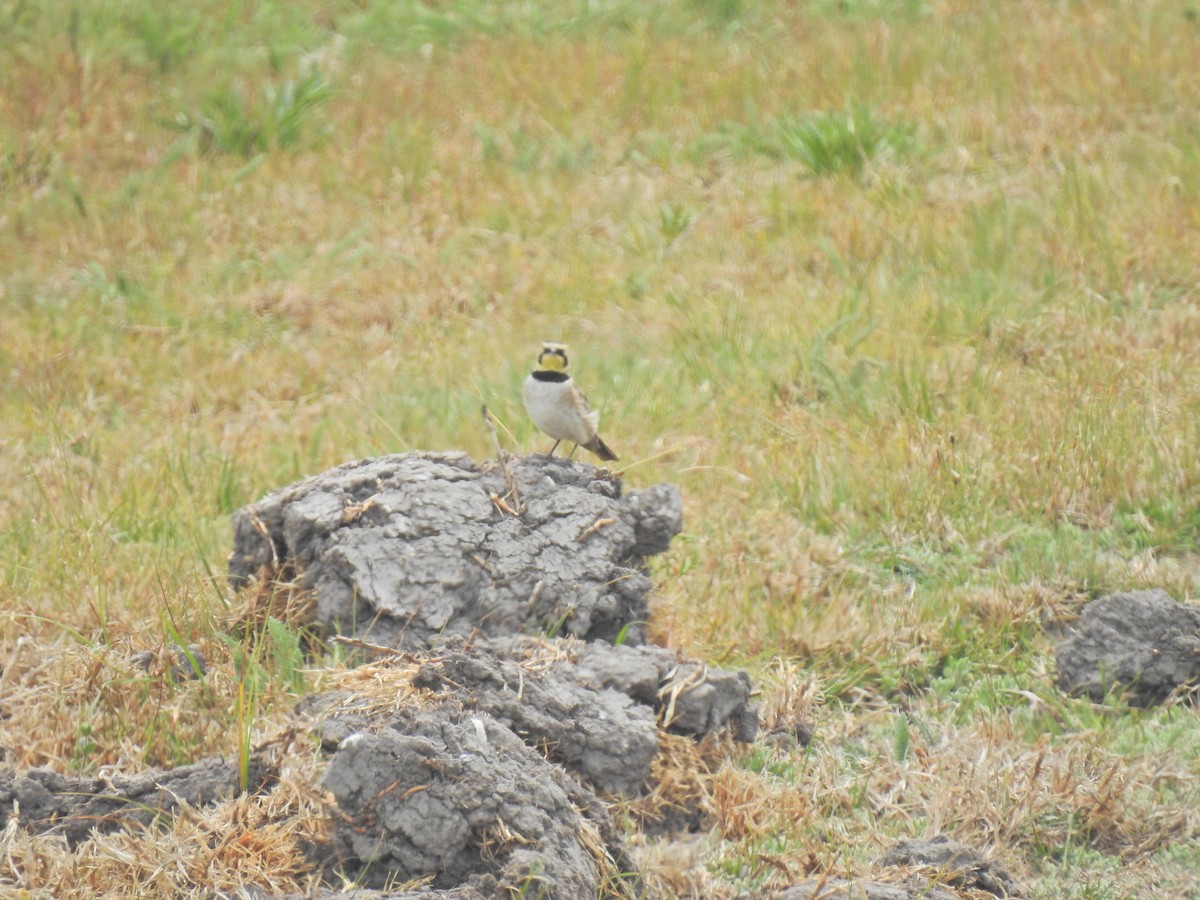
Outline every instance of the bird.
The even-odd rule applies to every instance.
[[[575,446],[567,458],[572,458],[578,446],[583,446],[604,461],[617,461],[618,457],[598,435],[599,414],[591,408],[584,394],[576,385],[567,370],[568,366],[567,345],[555,342],[545,342],[537,358],[536,366],[526,379],[523,388],[523,398],[526,409],[538,429],[556,440],[548,455],[552,456],[562,440],[571,441]]]

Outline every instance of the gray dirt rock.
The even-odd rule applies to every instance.
[[[944,835],[939,835],[931,839],[901,840],[878,863],[883,868],[917,869],[898,882],[859,880],[852,881],[836,877],[810,878],[773,895],[776,900],[954,900],[960,896],[959,891],[967,891],[972,897],[987,895],[1002,898],[1023,898],[1027,896],[1023,888],[998,864],[987,861],[979,852]]]
[[[156,819],[174,812],[183,804],[201,806],[237,795],[241,787],[237,763],[227,760],[207,758],[195,763],[164,771],[152,771],[126,777],[118,776],[111,779],[64,776],[46,769],[35,769],[24,772],[0,771],[0,809],[19,809],[18,823],[29,831],[61,833],[71,844],[76,844],[95,832],[105,833],[150,824]],[[250,790],[262,790],[269,776],[267,768],[258,760],[252,760],[249,772]]]
[[[591,799],[505,727],[486,713],[464,713],[447,704],[437,708],[405,711],[390,728],[349,736],[335,754],[324,777],[324,786],[335,796],[341,815],[333,817],[334,845],[343,866],[369,888],[430,875],[436,888],[453,888],[494,878],[501,892],[524,885],[553,897],[596,897],[601,875],[581,836],[590,831],[601,841],[619,840],[596,800]],[[606,846],[612,858],[625,858],[622,846]],[[599,823],[586,818],[596,812],[605,818]]]
[[[1160,589],[1107,595],[1090,602],[1083,609],[1080,619],[1071,634],[1056,647],[1058,688],[1070,694],[1088,696],[1099,702],[1113,688],[1127,688],[1129,702],[1140,707],[1160,703],[1181,686],[1193,686],[1200,683],[1200,606],[1177,603]]]
[[[742,740],[753,740],[757,722],[748,675],[682,660],[671,650],[644,645],[650,583],[644,557],[664,551],[683,525],[679,490],[666,484],[623,496],[620,482],[588,465],[537,457],[477,466],[463,454],[412,454],[349,463],[269,496],[235,514],[229,578],[239,588],[256,579],[298,580],[315,598],[317,622],[328,630],[368,641],[361,652],[394,653],[369,644],[399,647],[402,665],[420,664],[412,685],[426,691],[400,712],[383,712],[349,693],[305,698],[297,712],[313,716],[324,749],[335,750],[324,781],[340,808],[329,820],[332,839],[313,855],[332,852],[342,870],[371,888],[426,877],[455,896],[506,896],[510,888],[552,897],[595,897],[603,878],[596,858],[607,856],[624,873],[635,871],[598,795],[636,795],[649,785],[661,728],[697,737],[728,727]]]
[[[958,895],[933,886],[923,879],[910,884],[895,884],[870,881],[852,881],[835,877],[819,879],[810,879],[791,886],[773,895],[774,900],[958,900]]]
[[[937,870],[939,883],[957,888],[990,894],[1002,898],[1022,898],[1027,896],[1026,891],[1002,866],[985,858],[981,853],[944,835],[938,835],[930,839],[900,840],[880,861],[881,865],[889,867],[927,867]]]
[[[731,725],[736,740],[754,742],[757,732],[757,709],[750,703],[753,687],[745,670],[727,670],[681,660],[677,654],[669,649],[647,645],[633,647],[592,642],[582,646],[572,659],[570,669],[573,677],[588,686],[614,689],[653,707],[666,728],[675,733],[699,737]]]
[[[484,711],[509,727],[527,743],[544,748],[549,759],[565,765],[602,793],[635,795],[649,779],[651,763],[659,747],[653,710],[612,689],[588,690],[560,672],[526,670],[516,662],[478,650],[444,650],[437,662],[426,663],[415,682],[416,686],[444,688],[452,685],[455,694],[470,708]]]
[[[580,643],[516,639],[498,639],[469,646],[449,646],[423,666],[415,682],[418,687],[450,691],[465,704],[495,716],[531,745],[545,748],[549,758],[566,766],[602,794],[636,795],[649,781],[651,763],[658,749],[656,720],[678,733],[698,738],[731,725],[736,738],[750,743],[755,737],[758,713],[750,703],[751,684],[746,673],[680,662],[676,654],[665,648],[614,646],[602,642]],[[558,650],[558,661],[532,670],[517,663],[524,651],[533,652]]]
[[[267,496],[234,515],[234,548],[229,559],[229,579],[236,588],[294,565],[304,587],[315,591],[318,622],[330,631],[415,650],[427,648],[447,635],[556,632],[612,641],[622,634],[628,643],[642,643],[650,582],[643,567],[645,556],[663,551],[682,527],[682,500],[676,487],[664,485],[623,496],[620,480],[585,464],[536,456],[513,460],[506,469],[496,462],[479,466],[461,453],[410,453],[348,463]]]

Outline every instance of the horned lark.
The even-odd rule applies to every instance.
[[[591,409],[586,398],[567,372],[568,360],[566,345],[556,343],[545,343],[537,358],[537,365],[524,382],[523,398],[526,408],[537,427],[548,436],[555,438],[555,443],[550,452],[551,457],[560,442],[565,440],[576,444],[570,455],[581,445],[605,461],[617,461],[617,457],[597,434],[599,414]]]

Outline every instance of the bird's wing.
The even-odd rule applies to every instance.
[[[591,408],[589,403],[583,392],[577,386],[573,384],[572,396],[576,407],[585,420],[589,423],[593,435],[598,429],[599,414]]]

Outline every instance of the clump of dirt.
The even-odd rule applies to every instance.
[[[1200,684],[1200,606],[1178,603],[1161,589],[1109,594],[1085,605],[1074,631],[1056,647],[1058,688],[1073,695],[1084,695],[1101,702],[1109,691],[1122,688],[1132,706],[1149,706],[1161,703],[1178,690]]]
[[[348,874],[365,886],[380,888],[396,881],[431,876],[433,886],[445,889],[466,885],[487,892],[502,884],[535,889],[547,896],[595,897],[606,866],[624,855],[621,846],[606,847],[600,832],[615,837],[601,802],[530,748],[511,730],[486,713],[465,713],[453,702],[400,713],[391,724],[375,733],[355,733],[344,740],[333,756],[322,782],[337,801],[339,814],[333,825],[333,845]]]
[[[838,877],[811,878],[774,894],[775,900],[911,900],[956,900],[961,897],[1023,898],[1029,896],[1024,888],[1000,865],[987,859],[977,851],[944,835],[932,838],[899,841],[878,863],[881,878],[902,879],[897,881],[850,880]]]
[[[977,851],[944,835],[938,835],[930,839],[900,840],[880,861],[880,866],[922,870],[934,876],[939,883],[966,890],[981,892],[1003,898],[1018,898],[1027,896],[1023,887],[999,864],[986,858]]]
[[[325,631],[408,649],[425,649],[450,636],[553,633],[634,644],[644,643],[651,583],[643,563],[648,555],[663,552],[682,527],[682,502],[678,489],[666,484],[623,496],[621,480],[585,464],[536,456],[478,466],[464,454],[410,453],[348,463],[272,494],[234,514],[234,547],[229,559],[229,578],[234,587],[268,589],[282,580],[290,592],[312,593],[311,620]]]
[[[741,741],[754,741],[757,717],[750,700],[751,684],[747,675],[685,662],[665,648],[614,646],[602,643],[520,639],[497,639],[480,645],[445,648],[435,659],[423,664],[413,684],[450,693],[466,708],[482,710],[497,718],[604,794],[634,796],[648,786],[652,761],[659,749],[658,726],[698,739],[730,726]]]
[[[311,622],[333,641],[382,657],[372,668],[402,700],[382,703],[380,689],[365,682],[305,700],[300,711],[315,714],[323,746],[334,751],[324,781],[338,807],[328,821],[327,863],[373,887],[423,878],[444,891],[535,891],[547,896],[594,896],[615,872],[632,872],[620,835],[610,824],[603,799],[652,795],[664,733],[698,739],[721,731],[752,742],[758,726],[747,673],[710,667],[644,643],[651,585],[645,557],[664,551],[683,525],[679,490],[667,484],[625,495],[620,479],[586,464],[536,457],[477,465],[461,454],[408,454],[346,464],[267,497],[235,514],[230,576],[261,619],[264,597],[310,597]]]
[[[16,819],[28,832],[61,834],[72,846],[94,834],[145,826],[186,806],[207,805],[236,795],[243,790],[242,773],[238,765],[228,760],[209,758],[167,771],[152,771],[130,776],[107,778],[65,776],[46,769],[33,769],[22,773],[12,770],[0,771],[0,809],[16,811]],[[245,787],[252,793],[269,789],[273,771],[264,758],[256,756],[247,768]]]
[[[649,777],[651,763],[659,746],[653,709],[612,688],[586,686],[572,676],[567,658],[539,670],[484,649],[443,650],[438,659],[423,665],[414,683],[421,687],[440,689],[465,709],[483,712],[501,722],[533,746],[543,747],[546,758],[568,769],[605,794],[633,795],[640,791]]]
[[[679,663],[674,653],[655,647],[630,648],[562,639],[511,638],[469,643],[453,639],[435,657],[406,654],[374,663],[363,679],[305,699],[298,712],[311,717],[324,747],[335,750],[330,771],[340,773],[325,785],[337,796],[338,814],[330,819],[331,851],[339,869],[360,873],[365,883],[425,877],[444,887],[474,883],[484,875],[509,886],[535,872],[552,887],[549,896],[572,896],[597,875],[585,867],[566,878],[543,866],[539,853],[549,853],[561,868],[577,858],[560,850],[564,831],[590,847],[602,873],[610,860],[627,860],[622,838],[608,823],[605,800],[618,797],[637,798],[642,820],[665,821],[665,806],[674,822],[695,821],[705,816],[703,791],[682,792],[654,777],[674,740],[690,744],[698,737],[754,733],[748,680],[718,677],[713,688],[704,676],[723,672]],[[457,818],[452,857],[467,861],[445,870],[444,859],[417,854],[403,842],[418,839],[409,822],[360,799],[380,786],[397,785],[387,793],[423,793],[436,775],[412,766],[410,755],[394,748],[422,746],[434,772],[453,772],[444,802]],[[551,832],[538,824],[526,854],[499,864],[489,843],[494,822],[513,823],[534,815],[523,808],[532,795],[525,785],[529,780],[563,785],[586,822],[571,814]],[[685,738],[665,731],[661,725],[672,705],[705,729]],[[480,742],[487,761],[476,763],[468,746]],[[546,800],[535,819],[564,808]],[[420,816],[418,804],[405,807],[406,815]],[[470,759],[470,772],[458,772],[462,759]],[[526,752],[514,752],[512,740],[520,742]],[[396,846],[395,852],[370,848]]]

